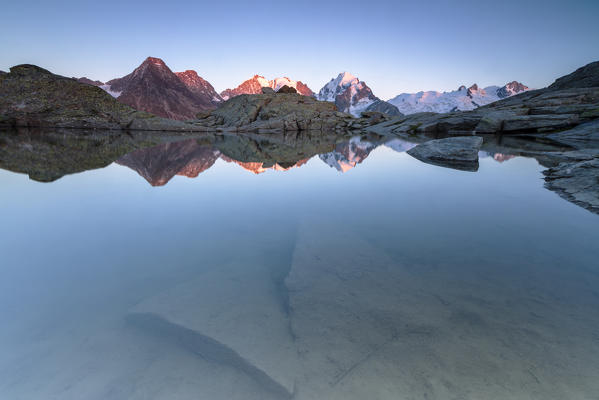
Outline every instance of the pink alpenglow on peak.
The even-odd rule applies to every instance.
[[[178,73],[174,73],[163,60],[153,57],[149,57],[131,73],[121,78],[113,79],[100,87],[109,93],[119,101],[136,109],[167,118],[182,120],[194,119],[198,112],[203,112],[215,109],[223,101],[211,84],[202,78],[193,69]]]
[[[296,89],[299,94],[313,97],[314,93],[307,85],[300,81],[295,81],[287,77],[276,78],[272,80],[268,80],[262,76],[258,75],[254,75],[253,77],[243,82],[237,87],[233,89],[227,89],[220,93],[223,100],[227,100],[233,97],[243,94],[258,94],[262,93],[262,87],[269,87],[276,91],[277,91],[284,86],[288,86]]]

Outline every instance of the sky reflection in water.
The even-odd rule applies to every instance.
[[[25,175],[1,170],[1,218],[0,317],[0,393],[10,399],[54,398],[67,399],[248,399],[279,398],[312,399],[481,398],[586,399],[599,394],[599,284],[598,257],[599,217],[544,189],[540,166],[535,159],[494,154],[482,158],[476,174],[423,164],[403,152],[411,144],[399,141],[379,145],[361,142],[330,144],[326,153],[277,163],[235,158],[230,146],[202,146],[193,140],[144,149],[122,156],[105,168],[65,176],[51,183],[34,182]]]

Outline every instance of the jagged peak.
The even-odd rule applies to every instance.
[[[343,79],[348,79],[350,80],[357,79],[354,75],[347,71],[343,71],[337,76]]]
[[[198,71],[192,70],[186,70],[182,72],[175,72],[176,75],[180,77],[186,77],[194,79],[202,79],[197,72]]]
[[[518,89],[518,91],[528,90],[529,88],[525,85],[520,82],[516,81],[512,81],[505,84],[505,87],[509,88]]]
[[[147,57],[142,64],[151,64],[163,66],[166,66],[166,64],[162,59],[154,57]]]

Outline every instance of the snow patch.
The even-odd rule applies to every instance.
[[[112,96],[112,97],[117,98],[122,94],[122,91],[118,92],[116,91],[112,91],[110,85],[105,84],[105,85],[98,86],[102,89]]]

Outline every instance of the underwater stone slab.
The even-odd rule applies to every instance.
[[[173,340],[181,342],[187,348],[216,362],[227,364],[248,374],[269,391],[284,398],[291,397],[295,389],[295,379],[298,374],[297,355],[289,328],[289,321],[284,308],[277,297],[269,270],[251,262],[247,264],[237,262],[229,265],[220,266],[196,279],[186,282],[142,302],[130,310],[130,321],[171,333]]]

